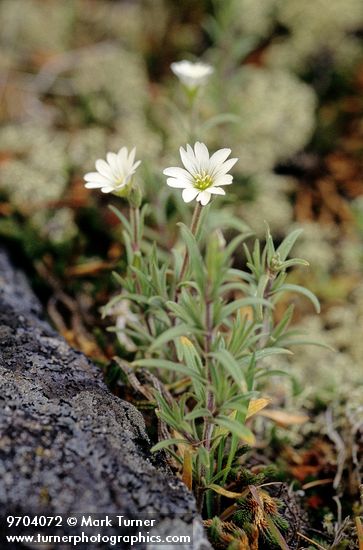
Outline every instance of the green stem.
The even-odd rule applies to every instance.
[[[258,345],[259,349],[263,349],[267,343],[270,337],[271,310],[267,307],[265,307],[263,316],[261,332],[261,337]],[[269,272],[268,275],[269,279],[263,294],[263,299],[268,299],[270,296],[270,294],[273,284],[275,278],[274,274]]]
[[[190,109],[190,120],[189,137],[191,142],[195,142],[197,134],[199,113],[198,102],[198,94],[199,96],[198,90],[196,90],[191,100]]]
[[[210,359],[209,355],[212,349],[213,327],[213,300],[210,298],[209,283],[207,285],[205,300],[206,305],[205,316],[205,337],[204,341],[205,361],[205,365],[207,381],[208,386],[206,392],[206,407],[213,417],[215,410],[214,394],[211,390],[212,382],[212,378],[210,366]],[[211,443],[213,431],[213,425],[211,422],[209,417],[204,417],[203,420],[204,423],[202,441],[205,448],[210,455],[210,462],[208,475],[206,475],[205,466],[203,466],[202,476],[209,481],[213,474],[214,461],[213,452],[211,455]],[[206,503],[207,505],[208,518],[212,513],[212,505],[213,497],[210,491],[207,491]],[[203,507],[203,500],[201,504]]]
[[[139,241],[139,231],[140,215],[140,211],[138,207],[136,207],[130,206],[130,217],[132,232],[132,245],[134,252],[138,252],[140,250]]]
[[[206,406],[209,411],[213,414],[214,410],[214,397],[213,393],[210,389],[212,382],[211,371],[209,366],[209,362],[210,358],[207,356],[211,353],[212,337],[213,328],[212,309],[212,302],[208,295],[208,291],[207,289],[206,304],[206,326],[205,343],[206,365],[207,382],[208,384],[206,399]],[[204,432],[203,436],[204,444],[207,450],[210,451],[213,426],[210,422],[209,418],[204,418]]]
[[[202,211],[202,205],[198,202],[197,202],[194,210],[190,229],[192,234],[195,236],[197,232]],[[182,282],[185,276],[187,270],[189,258],[188,251],[186,250],[183,260],[182,266],[179,277],[179,281]],[[175,295],[175,301],[177,301],[178,295],[178,291],[176,288]]]

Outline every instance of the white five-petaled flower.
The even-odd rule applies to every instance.
[[[167,183],[170,187],[179,188],[183,188],[182,197],[185,202],[189,202],[195,199],[203,205],[208,204],[213,194],[220,195],[226,195],[223,186],[232,184],[233,176],[228,173],[237,161],[237,158],[227,159],[231,152],[229,148],[224,148],[217,151],[210,157],[209,152],[205,144],[200,142],[195,142],[194,149],[189,145],[186,146],[186,150],[180,147],[180,156],[185,168],[175,167],[171,167],[164,170],[164,175],[168,176]]]
[[[179,62],[175,62],[171,64],[171,69],[173,72],[186,87],[193,89],[198,87],[206,82],[209,77],[214,71],[213,67],[208,64],[199,61],[195,63],[185,60]]]
[[[97,171],[85,174],[84,178],[86,182],[85,187],[90,189],[97,188],[101,188],[102,193],[116,193],[121,191],[130,181],[141,161],[135,161],[135,156],[136,150],[134,147],[129,153],[127,147],[122,147],[117,153],[107,152],[107,161],[100,159],[97,160],[95,164]]]

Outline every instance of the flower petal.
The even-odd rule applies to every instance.
[[[182,195],[183,200],[187,203],[190,202],[198,195],[199,191],[193,187],[189,188],[187,188],[183,190]]]
[[[215,178],[214,181],[214,186],[216,187],[218,186],[229,185],[233,183],[233,176],[230,174],[223,174],[225,175],[220,175]]]
[[[107,153],[107,161],[111,169],[114,176],[118,174],[118,173],[117,154],[111,152]]]
[[[132,167],[132,172],[135,172],[137,168],[138,168],[141,163],[141,160],[139,160],[135,162]]]
[[[208,193],[219,195],[224,195],[226,194],[224,190],[225,189],[223,189],[219,187],[213,186],[209,188],[208,189]]]
[[[102,175],[106,177],[111,179],[113,178],[113,174],[111,168],[108,163],[105,160],[99,159],[95,163],[97,171]]]
[[[179,179],[185,179],[189,182],[191,182],[194,180],[188,171],[182,168],[176,167],[169,167],[171,168],[166,168],[163,172],[164,175],[170,176]]]
[[[216,177],[223,174],[227,174],[227,173],[236,163],[239,159],[237,158],[234,158],[227,160],[222,164],[215,170],[215,175]]]
[[[212,172],[213,171],[219,168],[219,167],[228,157],[231,153],[231,149],[227,148],[223,148],[215,152],[211,157],[209,163],[209,168]]]
[[[198,201],[204,206],[209,203],[209,202],[211,198],[211,194],[209,192],[209,188],[207,192],[207,190],[200,193],[199,193],[198,197]]]
[[[109,193],[114,191],[115,189],[113,187],[109,186],[106,186],[101,188],[102,193]]]
[[[175,178],[168,178],[167,181],[167,185],[174,188],[188,188],[192,187],[192,184],[184,180]]]
[[[128,152],[126,147],[123,147],[118,151],[117,156],[117,162],[119,170],[119,175],[124,175],[127,170],[125,168],[127,160],[127,156]]]
[[[136,151],[136,147],[134,147],[129,154],[128,160],[131,166],[134,163]]]
[[[196,142],[194,146],[194,150],[196,159],[199,166],[201,170],[205,170],[208,168],[209,160],[209,153],[207,148],[205,144],[201,142]]]
[[[104,186],[105,184],[102,182],[87,182],[85,185],[86,188],[91,189],[100,188]]]
[[[197,165],[195,157],[194,152],[190,145],[189,144],[186,146],[188,150],[184,150],[181,146],[179,150],[182,162],[189,173],[194,174],[197,172]]]
[[[111,179],[101,175],[99,172],[92,172],[85,174],[84,179],[87,181],[104,181],[105,183],[109,182],[109,184],[112,180]]]

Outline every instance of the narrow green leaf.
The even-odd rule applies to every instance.
[[[193,420],[199,418],[206,417],[211,418],[212,414],[209,410],[205,408],[200,408],[202,409],[195,409],[189,413],[185,415],[184,419],[187,421]]]
[[[188,444],[188,441],[184,439],[172,438],[171,438],[159,442],[151,448],[151,452],[156,452],[160,450],[173,445],[182,444]]]
[[[306,261],[306,260],[299,258],[295,258],[291,259],[281,263],[279,268],[284,270],[290,267],[292,267],[297,265],[306,266],[304,267],[309,266],[309,262]]]
[[[247,282],[252,283],[254,282],[254,279],[252,275],[241,270],[233,268],[230,268],[227,273],[228,277],[233,277],[233,279],[238,278],[236,279],[241,279]]]
[[[314,306],[317,313],[320,313],[320,304],[316,296],[309,290],[299,285],[291,284],[284,284],[272,292],[274,295],[278,293],[285,292],[292,292],[304,295],[307,298],[311,301]]]
[[[241,121],[241,117],[237,115],[230,113],[222,113],[212,117],[205,122],[203,124],[201,127],[201,131],[204,132],[204,131],[209,130],[216,126],[221,124],[232,123],[240,123]]]
[[[297,229],[293,231],[283,240],[283,241],[279,246],[276,251],[277,255],[278,253],[282,262],[286,259],[294,245],[296,241],[303,231],[302,229]]]
[[[195,371],[182,364],[162,359],[138,359],[131,364],[134,366],[144,367],[151,368],[157,368],[169,370],[176,372],[188,377],[197,379],[201,382],[204,382],[204,379]]]
[[[280,340],[281,344],[285,346],[306,345],[311,345],[324,348],[330,351],[336,352],[335,348],[323,342],[321,342],[317,340],[305,338],[295,338],[297,339],[292,339]]]
[[[289,325],[290,323],[295,309],[293,304],[289,305],[282,318],[275,328],[274,329],[270,337],[271,341],[275,341],[283,335],[286,329]]]
[[[215,423],[222,428],[226,429],[234,435],[240,439],[246,441],[249,445],[254,445],[255,441],[255,437],[253,433],[243,424],[236,421],[228,417],[220,415],[215,419]]]
[[[244,378],[242,368],[228,350],[224,349],[215,352],[210,354],[210,356],[214,357],[224,368],[226,372],[230,375],[238,387],[242,392],[247,391],[247,387]]]
[[[151,353],[170,341],[177,337],[181,336],[185,336],[192,331],[186,324],[181,324],[170,328],[157,337],[149,349],[150,354]]]
[[[112,271],[112,275],[114,278],[120,285],[122,287],[126,286],[126,282],[124,278],[119,274],[115,271]]]
[[[240,244],[250,235],[248,234],[240,234],[233,238],[226,247],[225,250],[225,255],[227,259],[229,259],[235,251]]]
[[[275,355],[293,355],[293,354],[290,350],[280,347],[269,347],[259,350],[257,350],[254,354],[255,360],[258,361],[270,356]]]
[[[114,206],[112,205],[108,205],[109,208],[116,216],[121,222],[122,224],[126,229],[129,234],[131,233],[131,227],[129,222],[125,216]]]
[[[262,305],[273,309],[273,305],[267,300],[255,297],[248,297],[246,298],[239,299],[223,307],[221,313],[221,320],[222,320],[234,313],[238,309],[249,306],[257,306]]]
[[[270,514],[266,514],[266,516],[268,524],[268,529],[282,550],[290,550],[288,545],[286,541],[274,522],[272,517]]]
[[[291,374],[288,372],[282,370],[276,369],[272,369],[270,370],[266,370],[260,371],[256,373],[255,378],[258,379],[264,378],[272,376],[284,376],[290,378],[291,378]]]
[[[182,236],[186,244],[188,252],[190,265],[191,265],[195,280],[201,290],[204,288],[205,280],[204,262],[201,254],[199,250],[197,242],[194,236],[186,225],[180,223],[178,224],[181,228]]]

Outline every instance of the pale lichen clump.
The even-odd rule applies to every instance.
[[[14,51],[18,54],[29,53],[28,48],[40,52],[60,52],[70,47],[74,27],[75,13],[73,0],[64,0],[60,2],[56,0],[44,2],[37,0],[3,0],[0,4],[1,45],[7,50]]]
[[[274,22],[274,15],[276,7],[276,0],[261,0],[257,2],[254,0],[232,0],[231,5],[233,16],[233,21],[239,31],[246,35],[253,35],[259,37],[265,37],[273,30]]]
[[[104,43],[97,49],[90,49],[83,52],[78,63],[74,67],[71,78],[76,92],[82,96],[88,96],[92,99],[92,94],[105,94],[118,113],[127,115],[135,110],[139,112],[145,105],[148,98],[147,93],[148,82],[144,65],[141,56],[135,53],[128,52],[117,45]]]
[[[107,124],[113,127],[114,133],[110,134],[107,139],[108,148],[117,148],[120,142],[129,143],[136,143],[147,152],[147,156],[155,156],[161,149],[161,138],[151,129],[147,117],[147,108],[149,100],[148,91],[148,79],[145,66],[140,55],[129,52],[118,46],[105,44],[97,52],[91,49],[83,54],[73,70],[71,77],[72,84],[78,94],[86,100],[88,108],[97,122]],[[99,150],[98,154],[104,154],[104,150]],[[79,146],[83,136],[79,136]]]
[[[299,224],[304,230],[299,241],[296,245],[296,251],[299,256],[304,257],[308,261],[315,273],[328,273],[337,263],[337,253],[336,240],[339,234],[336,227],[329,225],[323,225],[316,222],[307,222]]]
[[[267,53],[266,61],[274,65],[303,70],[312,58],[324,53],[331,57],[333,61],[338,64],[342,62],[341,68],[345,68],[357,61],[362,54],[362,48],[358,38],[354,37],[354,32],[359,30],[363,23],[363,12],[361,0],[318,0],[302,2],[298,0],[290,0],[286,2],[277,0],[277,16],[278,22],[286,27],[290,32],[286,40],[275,40]],[[348,52],[352,54],[355,49],[356,56],[346,56],[341,52]]]
[[[307,334],[314,334],[314,340],[331,347],[332,350],[314,346],[295,346],[293,356],[270,357],[266,360],[270,369],[280,369],[289,373],[294,367],[294,378],[301,391],[293,397],[296,406],[305,406],[309,403],[313,403],[317,395],[329,401],[339,393],[339,397],[343,400],[349,398],[353,391],[357,390],[362,391],[361,361],[363,353],[363,341],[361,335],[361,329],[363,321],[363,285],[359,284],[347,301],[328,306],[323,316],[308,315],[295,327]],[[291,382],[283,377],[269,383],[276,389],[270,389],[279,396],[282,392],[287,396],[291,391]],[[309,386],[305,384],[309,379]]]
[[[322,224],[311,221],[298,224],[304,230],[296,246],[296,251],[299,256],[306,258],[310,265],[313,272],[316,276],[329,274],[335,272],[350,274],[362,272],[363,267],[361,243],[358,238],[351,234],[349,238],[342,236],[338,228],[332,224]]]
[[[33,214],[35,206],[45,205],[50,201],[58,200],[64,193],[67,183],[67,168],[68,164],[67,151],[67,137],[60,132],[56,133],[42,126],[30,124],[21,124],[4,127],[0,132],[0,139],[3,150],[7,152],[10,158],[0,166],[0,188],[6,193],[13,204],[25,213]]]
[[[99,157],[107,148],[108,138],[106,129],[96,126],[80,129],[70,137],[69,149],[68,147],[70,161],[78,170],[83,171],[87,170],[89,166],[89,159]]]
[[[228,129],[233,136],[234,141],[240,145],[237,151],[240,159],[239,168],[242,173],[247,174],[257,173],[272,169],[277,163],[289,158],[304,147],[311,138],[315,125],[316,96],[312,88],[300,81],[292,75],[285,72],[244,66],[231,82],[226,93],[230,111],[234,113],[240,117],[240,123],[233,124]]]
[[[70,241],[77,236],[79,229],[75,223],[74,212],[71,208],[63,207],[52,210],[38,210],[31,218],[32,224],[39,232],[41,238],[55,245],[61,245]]]
[[[237,209],[241,216],[256,234],[259,237],[263,237],[265,230],[264,221],[267,222],[272,232],[276,234],[280,234],[282,229],[290,226],[293,220],[293,208],[288,195],[295,189],[296,183],[294,179],[277,175],[269,172],[254,175],[252,180],[254,196],[252,200],[243,200],[241,204]]]
[[[332,63],[336,64],[339,69],[345,70],[356,63],[362,55],[362,48],[359,38],[354,34],[361,29],[363,22],[363,12],[361,0],[310,0],[303,2],[299,0],[265,0],[257,2],[250,0],[237,0],[232,4],[233,14],[233,22],[236,28],[246,36],[254,36],[260,39],[270,37],[278,24],[287,31],[279,36],[273,36],[271,41],[263,53],[264,62],[268,65],[297,72],[305,70],[319,55],[327,55]]]

